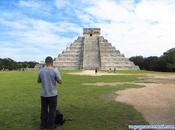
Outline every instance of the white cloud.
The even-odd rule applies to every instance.
[[[37,14],[39,14],[41,16],[50,15],[50,14],[52,10],[52,8],[51,1],[46,2],[48,1],[36,0],[19,0],[17,4],[17,5],[20,9],[24,11],[24,13],[30,13],[31,16]]]
[[[0,18],[0,26],[1,24],[12,28],[21,29],[27,27],[25,25],[21,24],[20,23],[15,21],[11,22],[11,21]]]
[[[113,45],[128,57],[136,55],[140,55],[147,56],[155,55],[159,56],[165,51],[175,46],[175,36],[174,38],[175,30],[175,25],[173,24],[175,21],[175,3],[162,1],[144,0],[137,4],[131,2],[127,4],[126,3],[117,3],[112,0],[102,0],[96,2],[92,5],[86,8],[85,10],[97,19],[107,20],[111,21],[108,23],[104,22],[94,24],[98,27],[101,27],[102,33]]]
[[[40,8],[40,4],[35,1],[31,0],[29,1],[25,1],[21,0],[20,2],[19,0],[19,6],[26,8]]]
[[[165,2],[149,1],[145,1],[141,2],[141,3],[137,5],[136,12],[137,17],[142,19],[145,20],[150,20],[157,21],[163,23],[171,23],[175,22],[175,14],[174,16],[175,8],[175,2],[174,4],[170,4],[168,1],[167,3]]]
[[[63,8],[70,5],[70,4],[69,0],[55,0],[55,3],[56,7],[60,9],[61,8]]]
[[[80,34],[82,29],[75,24],[67,22],[51,22],[39,19],[35,19],[27,17],[27,16],[23,17],[23,15],[18,19],[13,20],[9,19],[10,15],[6,13],[6,17],[1,17],[0,20],[0,25],[1,27],[5,27],[9,29],[9,31],[3,32],[3,35],[8,37],[10,43],[4,41],[0,39],[0,43],[1,47],[0,52],[2,52],[1,56],[0,57],[10,57],[15,59],[16,60],[31,60],[31,59],[35,60],[40,61],[39,58],[43,58],[48,55],[55,57],[67,46],[76,38],[72,36],[68,36],[64,35],[70,32],[75,32]],[[20,44],[21,47],[16,47]],[[13,13],[10,14],[13,15]]]
[[[13,36],[21,42],[26,43],[45,44],[54,44],[56,43],[65,44],[65,42],[68,42],[73,39],[65,36],[61,36],[60,33],[69,32],[75,32],[80,34],[81,32],[81,28],[75,24],[66,22],[56,22],[54,23],[43,20],[34,19],[30,18],[24,18],[21,20],[17,20],[13,21],[1,18],[0,20],[1,24],[1,25],[6,26],[10,28],[10,31],[5,33],[8,34],[6,35]]]
[[[97,18],[105,20],[117,21],[121,21],[125,20],[129,17],[130,13],[127,12],[127,10],[118,5],[113,1],[109,2],[108,0],[102,0],[100,1],[99,1],[93,6],[86,9],[86,11],[90,13],[91,15],[95,15]]]
[[[1,31],[0,34],[9,37],[10,44],[4,42],[3,44],[8,46],[2,46],[3,38],[0,39],[0,43],[1,47],[0,51],[10,56],[15,56],[19,61],[20,59],[34,58],[38,59],[47,55],[56,56],[72,42],[77,38],[77,36],[82,34],[83,27],[101,27],[102,35],[118,49],[128,57],[138,55],[148,56],[155,55],[159,56],[160,55],[167,50],[175,46],[175,36],[174,38],[175,30],[175,1],[171,0],[167,1],[163,0],[143,0],[136,4],[133,0],[121,0],[117,1],[113,0],[102,0],[98,1],[94,0],[80,0],[80,3],[70,3],[73,1],[67,0],[55,0],[52,5],[48,5],[44,2],[38,1],[26,1],[20,0],[17,4],[17,6],[22,9],[15,11],[1,11],[0,26],[8,31]],[[18,45],[18,43],[23,44],[22,48],[10,48],[11,44]],[[24,54],[23,50],[28,49],[23,58],[19,55]],[[35,52],[38,57],[33,56]],[[6,55],[1,53],[1,57]],[[52,12],[55,13],[53,18]]]

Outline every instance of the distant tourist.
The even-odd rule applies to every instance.
[[[114,68],[114,72],[116,72],[116,68]]]
[[[98,71],[98,70],[96,67],[95,72],[96,75]]]
[[[62,82],[60,74],[58,70],[54,68],[53,67],[53,61],[52,57],[47,56],[45,60],[46,66],[42,68],[41,69],[39,72],[38,79],[38,83],[41,83],[41,94],[40,92],[41,100],[41,121],[40,128],[41,130],[46,129],[51,130],[55,128],[56,128],[55,121],[56,112],[57,102],[57,93],[56,82],[60,84],[62,84]]]
[[[109,72],[111,72],[111,68],[109,68]]]

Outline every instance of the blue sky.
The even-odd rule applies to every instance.
[[[175,30],[175,0],[0,0],[0,58],[4,58],[9,57],[18,61],[40,61],[49,55],[55,57],[67,47],[80,35],[82,36],[82,29],[85,27],[100,27],[102,35],[114,46],[122,52],[127,57],[139,55],[148,56],[154,55],[159,56],[165,51],[171,48],[175,47],[175,36],[174,38]]]

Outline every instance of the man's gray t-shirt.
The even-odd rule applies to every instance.
[[[38,79],[39,82],[41,82],[42,89],[41,90],[40,96],[46,97],[50,97],[58,95],[57,94],[56,81],[61,80],[61,78],[60,74],[58,70],[52,67],[46,67],[42,68],[39,72]]]

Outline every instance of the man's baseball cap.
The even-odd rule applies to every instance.
[[[53,58],[49,56],[47,56],[45,60],[45,63],[52,63],[53,62]]]

